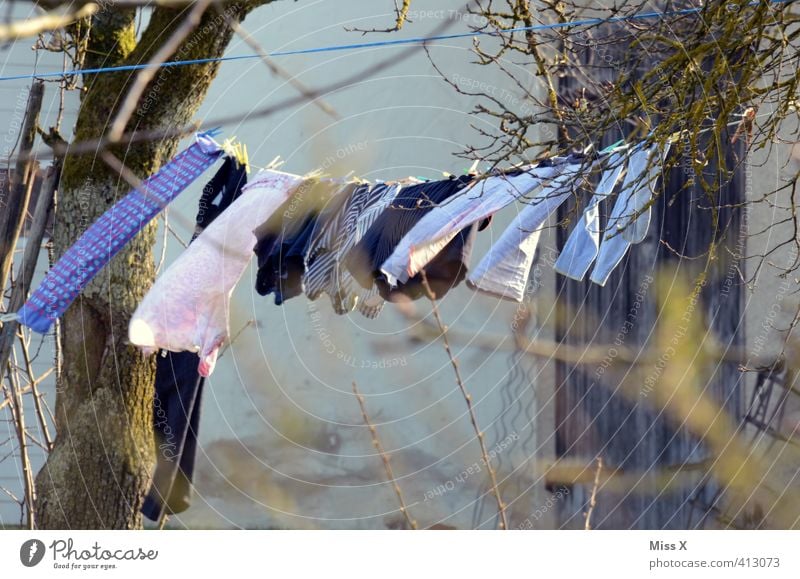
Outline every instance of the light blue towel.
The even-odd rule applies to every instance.
[[[669,143],[661,150],[657,144],[647,149],[638,148],[629,157],[627,173],[622,187],[609,219],[590,279],[596,284],[604,286],[612,273],[622,260],[632,244],[642,242],[646,236],[651,220],[651,212],[650,203],[654,196],[656,183],[662,171],[663,162],[669,152]]]
[[[556,271],[562,275],[578,281],[582,281],[597,256],[600,244],[599,203],[611,193],[622,175],[625,165],[627,151],[620,151],[611,155],[605,162],[606,168],[603,173],[593,196],[579,221],[570,235],[554,266]]]

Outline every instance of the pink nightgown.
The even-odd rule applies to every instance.
[[[129,340],[149,354],[159,349],[197,352],[200,358],[198,371],[202,377],[210,375],[215,365],[219,349],[228,337],[229,299],[236,285],[253,257],[256,238],[253,231],[268,218],[282,203],[288,199],[303,181],[302,177],[268,169],[258,174],[253,182],[245,187],[241,196],[206,229],[156,281],[135,312],[129,324]]]

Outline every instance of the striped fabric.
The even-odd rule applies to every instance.
[[[397,245],[402,239],[423,217],[427,213],[460,192],[473,178],[468,175],[441,180],[425,182],[406,187],[393,199],[390,208],[380,214],[358,242],[348,253],[344,262],[356,281],[365,289],[370,289],[377,285],[381,296],[386,298],[396,289],[401,293],[421,282],[421,278],[417,278],[400,288],[392,288],[380,270],[381,266],[392,253]],[[466,241],[463,237],[453,243],[459,244]]]
[[[197,135],[196,142],[178,155],[154,175],[142,182],[142,190],[135,189],[104,213],[66,252],[50,270],[43,281],[17,315],[20,323],[39,333],[46,333],[56,319],[60,317],[79,294],[104,266],[140,231],[190,184],[196,179],[222,155],[222,150],[209,133]]]
[[[341,299],[350,305],[350,312],[355,306],[362,315],[370,319],[375,319],[381,312],[385,301],[379,296],[377,288],[365,289],[356,284],[350,272],[343,264],[346,255],[359,242],[375,221],[391,204],[401,189],[402,185],[395,183],[390,185],[378,184],[369,191],[368,202],[363,210],[354,217],[355,221],[352,233],[347,236],[339,250],[337,258],[338,289]]]
[[[336,199],[343,201],[336,204],[335,213],[329,214],[327,218],[318,220],[319,225],[310,243],[306,258],[306,271],[303,282],[303,289],[309,299],[316,300],[324,293],[331,295],[333,284],[332,276],[335,272],[336,251],[350,223],[350,215],[355,211],[359,211],[363,206],[364,192],[369,190],[369,185],[362,185],[355,183],[349,183],[335,193]]]
[[[369,300],[369,306],[364,305],[364,299],[370,297],[367,292],[353,291],[349,273],[341,264],[342,257],[360,238],[374,220],[388,205],[393,197],[387,192],[396,190],[384,184],[372,186],[365,184],[352,187],[348,193],[348,201],[335,220],[330,220],[326,229],[320,235],[315,244],[316,253],[309,258],[304,284],[306,295],[313,300],[326,292],[329,296],[335,312],[341,315],[351,312],[356,306],[366,317],[376,317],[381,311],[382,301]]]

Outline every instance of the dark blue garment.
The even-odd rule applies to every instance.
[[[460,284],[466,277],[476,232],[485,227],[484,223],[489,224],[487,220],[480,224],[476,223],[461,230],[424,268],[428,283],[435,298],[439,298],[446,294],[450,289]],[[389,302],[404,301],[408,298],[415,300],[426,295],[422,273],[418,273],[404,282],[400,282],[393,289],[382,272],[375,276],[375,283],[381,296]]]
[[[192,352],[167,353],[158,357],[156,372],[154,407],[154,428],[156,440],[157,464],[151,487],[142,507],[143,514],[153,521],[160,520],[162,513],[170,514],[182,512],[191,505],[191,485],[197,448],[197,436],[204,379],[197,374],[198,356]]]
[[[345,265],[361,286],[369,290],[375,283],[381,296],[388,301],[400,301],[408,298],[417,299],[425,295],[421,273],[392,289],[380,268],[392,253],[400,241],[425,214],[463,189],[473,178],[470,174],[445,180],[429,182],[403,187],[390,206],[378,217],[358,243],[351,250],[345,259]],[[438,255],[426,266],[425,271],[432,290],[439,298],[466,278],[467,267],[477,226],[469,226],[458,233]]]
[[[197,449],[197,436],[204,379],[197,372],[199,360],[197,354],[192,352],[167,352],[157,357],[153,414],[157,461],[152,483],[141,510],[144,515],[154,521],[160,521],[162,514],[182,513],[190,506],[193,474]],[[203,189],[196,218],[196,230],[192,240],[233,202],[240,196],[247,179],[246,169],[231,157],[226,157],[223,165]]]
[[[282,305],[284,301],[302,294],[302,282],[305,271],[305,259],[306,249],[309,245],[313,235],[318,226],[318,215],[313,215],[306,218],[299,232],[294,237],[284,237],[283,242],[280,246],[280,251],[274,255],[274,261],[277,267],[277,286],[275,290],[275,305]]]
[[[247,173],[245,168],[239,165],[237,161],[230,157],[226,157],[221,168],[204,187],[199,201],[196,219],[196,224],[199,231],[194,234],[193,239],[214,220],[241,195],[242,189],[247,182]]]
[[[256,290],[261,295],[275,294],[275,305],[282,305],[286,300],[303,294],[303,278],[305,274],[307,252],[312,242],[324,229],[327,223],[338,215],[348,197],[346,192],[352,188],[344,188],[340,182],[333,180],[327,180],[305,184],[276,210],[265,223],[254,231],[258,242],[254,250],[258,258],[258,271],[256,279]]]

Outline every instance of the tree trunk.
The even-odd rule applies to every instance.
[[[63,316],[63,373],[57,390],[56,413],[57,438],[53,449],[37,477],[36,519],[40,528],[96,528],[129,529],[142,527],[140,508],[150,483],[154,458],[152,422],[153,386],[155,362],[127,344],[127,326],[130,316],[154,280],[155,224],[148,225],[100,272]],[[65,162],[54,232],[55,249],[59,256],[106,210],[130,188],[95,155],[68,156]],[[135,39],[135,10],[110,7],[93,17],[85,67],[147,62],[184,19],[188,9],[155,8],[138,44]],[[191,121],[220,65],[211,63],[160,70],[146,91],[126,130],[148,130],[182,125]],[[87,76],[76,128],[76,142],[101,137],[136,76],[130,72]],[[220,14],[211,7],[173,56],[173,60],[221,56],[233,33]],[[176,153],[179,139],[172,138],[112,150],[139,179],[154,173]],[[228,14],[238,22],[256,3],[225,4]]]

